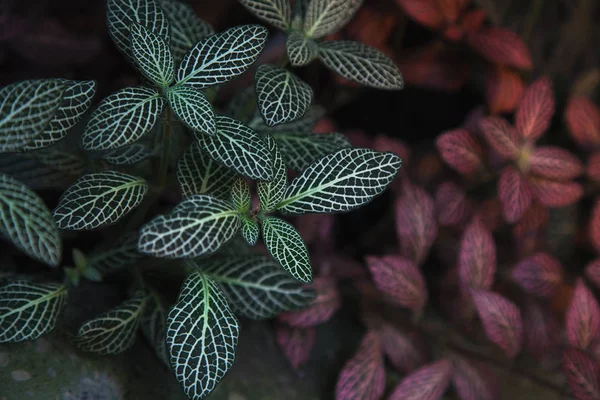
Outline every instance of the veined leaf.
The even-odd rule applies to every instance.
[[[67,174],[76,176],[82,174],[87,166],[87,163],[84,157],[78,152],[71,152],[55,146],[35,150],[34,151],[23,153],[23,156],[29,158],[37,160],[42,163]]]
[[[289,168],[296,171],[301,171],[312,163],[327,155],[342,149],[352,147],[347,138],[342,133],[328,133],[322,134],[282,132],[280,133],[272,133],[271,136],[275,139],[284,159],[284,164]]]
[[[566,330],[568,341],[572,346],[582,349],[586,349],[600,332],[600,307],[593,293],[585,284],[581,278],[578,278],[575,287],[574,293],[570,304],[566,314]]]
[[[468,287],[478,289],[489,289],[493,284],[496,271],[496,247],[491,233],[485,226],[481,220],[476,218],[472,223],[467,226],[461,239],[459,258],[459,276],[462,284]]]
[[[194,257],[212,253],[232,238],[239,230],[241,226],[241,221],[238,217],[237,212],[230,203],[205,195],[192,195],[180,203],[171,213],[156,217],[142,227],[138,243],[138,250],[143,253],[158,257],[179,258]]]
[[[230,309],[226,299],[218,285],[210,278],[203,275],[199,272],[193,272],[184,282],[176,304],[172,307],[168,315],[167,332],[167,344],[170,354],[171,365],[177,379],[183,387],[186,394],[192,400],[202,399],[212,391],[231,367],[234,361],[239,334],[239,323]]]
[[[10,176],[19,181],[32,190],[53,189],[65,189],[76,179],[78,174],[70,174],[54,168],[50,165],[47,165],[36,159],[29,157],[32,152],[18,154],[18,153],[3,154],[0,158],[0,174],[5,174]]]
[[[511,273],[513,280],[530,294],[551,299],[556,293],[562,280],[562,267],[559,261],[547,253],[537,253],[532,256],[520,261],[514,268]]]
[[[511,159],[516,159],[518,156],[521,149],[521,145],[520,140],[516,131],[505,119],[495,116],[489,116],[481,120],[480,125],[483,135],[493,150],[503,157]]]
[[[178,163],[176,175],[183,195],[185,197],[195,194],[210,194],[221,199],[229,199],[231,187],[236,178],[236,174],[232,171],[213,160],[201,147],[199,143],[194,142],[186,151]]]
[[[281,153],[278,148],[277,143],[271,136],[267,135],[265,139],[268,148],[273,158],[273,167],[274,175],[273,179],[267,182],[261,181],[257,182],[257,190],[260,202],[261,210],[266,211],[273,211],[283,198],[284,193],[287,186],[287,171]]]
[[[396,175],[402,164],[402,160],[396,155],[392,153],[382,153],[367,149],[357,148],[341,149],[324,157],[313,163],[291,182],[285,192],[284,199],[277,208],[283,212],[290,214],[345,212],[366,204],[386,189]]]
[[[43,80],[28,80],[15,83],[0,89],[0,152],[13,152],[22,150],[32,143],[37,137],[43,134],[46,127],[62,103],[64,93],[68,86],[64,81],[56,79],[47,79]]]
[[[423,365],[427,362],[427,353],[425,345],[417,334],[408,334],[397,329],[393,326],[384,322],[377,330],[380,338],[383,353],[390,361],[393,366],[401,372],[408,373]]]
[[[560,180],[569,180],[579,177],[584,171],[584,166],[577,156],[566,150],[557,146],[537,146],[530,156],[529,162],[530,171],[535,174],[546,178]]]
[[[147,182],[141,178],[115,171],[104,171],[85,175],[74,183],[61,197],[57,206],[54,210],[54,217],[60,229],[87,230],[113,224],[126,215],[141,203],[148,190]]]
[[[288,30],[291,20],[291,8],[289,0],[240,0],[241,4],[244,6],[257,17],[262,20],[281,30]]]
[[[289,223],[281,219],[274,217],[266,217],[261,219],[262,231],[263,240],[268,251],[281,265],[287,271],[296,279],[306,283],[312,282],[312,269],[307,248],[297,230]]]
[[[201,89],[221,84],[230,80],[246,71],[257,59],[264,47],[268,33],[266,28],[259,25],[244,25],[231,28],[221,33],[209,36],[194,45],[181,61],[177,74],[177,83],[191,86],[197,89]]]
[[[85,150],[105,150],[123,147],[136,141],[148,133],[152,128],[161,114],[164,106],[164,100],[156,89],[145,87],[129,87],[120,90],[103,99],[99,106],[93,112],[86,126],[82,136],[82,145]]]
[[[593,400],[600,397],[600,368],[596,359],[585,352],[577,349],[570,349],[568,348],[563,351],[563,369],[565,373],[569,387],[577,400]]]
[[[166,97],[169,104],[178,118],[194,131],[196,137],[200,137],[196,132],[205,133],[211,135],[216,132],[215,115],[211,105],[204,94],[199,90],[191,87],[180,85],[176,85],[166,90]]]
[[[452,168],[463,174],[471,174],[476,172],[481,168],[484,156],[482,147],[473,134],[466,129],[461,128],[444,132],[436,139],[436,146],[443,160]]]
[[[137,245],[139,236],[137,232],[132,232],[121,235],[110,247],[104,248],[98,248],[93,250],[86,258],[87,265],[95,269],[104,275],[127,266],[132,266],[145,256],[137,251]]]
[[[137,330],[141,316],[147,302],[147,298],[141,296],[126,301],[113,309],[97,317],[86,322],[79,328],[77,336],[74,341],[78,348],[84,351],[102,354],[103,355],[121,353],[129,348],[134,344]]]
[[[530,52],[527,46],[519,35],[509,29],[498,27],[486,27],[476,31],[476,32],[467,36],[468,43],[473,50],[478,53],[487,60],[495,64],[499,64],[511,66],[520,69],[531,69],[532,65],[532,60]]]
[[[247,244],[251,246],[254,246],[258,240],[260,233],[260,229],[258,223],[254,220],[244,218],[243,223],[241,230],[242,235]]]
[[[555,101],[552,87],[552,83],[548,77],[544,77],[537,80],[526,89],[519,103],[515,116],[516,130],[523,139],[530,140],[535,140],[541,136],[548,128],[555,109]]]
[[[62,250],[62,241],[56,224],[50,212],[40,197],[20,182],[4,174],[0,174],[0,236],[7,239],[24,252],[40,261],[52,266],[57,266],[60,262]]]
[[[446,181],[439,185],[436,192],[435,199],[438,223],[443,226],[462,226],[468,219],[471,215],[472,210],[472,206],[465,191],[460,187],[451,181]]]
[[[567,127],[571,136],[579,146],[585,150],[594,150],[600,147],[600,108],[593,103],[590,99],[582,96],[572,96],[569,100],[565,110],[564,116]]]
[[[154,349],[159,359],[168,367],[170,367],[170,358],[166,343],[166,326],[168,313],[168,309],[160,295],[153,290],[149,290],[148,301],[141,315],[140,324],[142,332]]]
[[[520,219],[530,206],[533,200],[531,191],[527,179],[522,173],[512,166],[507,166],[502,171],[498,183],[498,196],[502,203],[504,216],[505,220],[510,223],[515,223]]]
[[[304,133],[311,133],[316,123],[325,115],[325,111],[322,107],[315,105],[311,106],[303,117],[297,120],[271,127],[266,126],[263,119],[259,116],[257,116],[247,125],[261,134],[270,134],[295,132]]]
[[[314,327],[302,328],[291,327],[286,324],[280,323],[275,324],[275,338],[277,343],[291,365],[294,369],[298,369],[303,364],[309,360],[310,354],[314,346],[316,337],[316,330]]]
[[[370,47],[358,42],[348,41],[332,41],[330,42],[324,42],[319,44],[319,57],[326,66],[343,77],[366,86],[383,89],[402,89],[404,85],[402,76],[396,65],[385,55],[374,48]]]
[[[142,161],[152,156],[153,154],[152,150],[146,144],[134,143],[130,145],[112,150],[104,154],[102,158],[108,162],[115,165],[132,165]]]
[[[275,66],[269,65],[260,65],[255,73],[256,89],[259,109],[267,126],[272,126],[296,120],[302,117],[308,109],[312,100],[313,92],[311,87],[293,74],[285,70]]]
[[[31,341],[54,329],[59,314],[66,303],[67,297],[67,290],[64,285],[35,283],[22,280],[11,282],[0,288],[0,343],[13,342]]]
[[[426,400],[440,400],[449,385],[452,373],[452,363],[448,360],[443,359],[438,361],[424,366],[405,377],[396,387],[390,396],[388,400],[415,400],[419,399]]]
[[[145,77],[155,84],[163,88],[167,87],[174,81],[174,59],[168,44],[162,37],[146,28],[142,25],[134,22],[130,25],[131,43],[131,51],[136,64]]]
[[[291,65],[297,67],[306,65],[318,57],[319,46],[314,40],[305,36],[302,32],[292,31],[288,36],[286,42],[286,51]]]
[[[238,177],[234,182],[231,191],[231,199],[232,203],[241,215],[245,213],[251,208],[251,192],[250,187],[246,181],[243,177]]]
[[[204,135],[199,139],[200,146],[208,152],[212,158],[229,168],[240,174],[256,180],[269,180],[273,178],[272,159],[271,155],[263,140],[251,129],[240,122],[228,117],[217,115],[216,118],[217,130],[216,134],[211,136]]]
[[[307,37],[320,38],[336,32],[349,22],[364,1],[362,0],[311,0],[308,4],[304,17],[304,31]]]

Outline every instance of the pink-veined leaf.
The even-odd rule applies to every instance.
[[[444,359],[433,363],[425,365],[404,378],[396,387],[390,396],[389,400],[440,400],[448,387],[451,379],[452,363],[448,360]]]
[[[562,267],[560,263],[557,259],[546,253],[537,253],[521,261],[513,268],[511,275],[514,281],[521,287],[529,293],[533,295],[545,298],[553,296],[556,292],[562,280]]]
[[[578,278],[575,287],[573,296],[567,310],[565,326],[568,340],[570,344],[581,349],[586,349],[600,331],[600,308],[591,290],[585,284],[581,278]]]
[[[587,177],[592,180],[596,182],[600,182],[600,151],[595,153],[591,154],[587,161],[586,172]]]
[[[332,316],[339,308],[341,304],[341,298],[334,279],[327,277],[316,277],[313,282],[309,286],[315,289],[317,295],[313,301],[305,308],[300,310],[282,313],[279,317],[280,320],[292,326],[304,328],[320,324],[329,320]]]
[[[315,343],[316,331],[314,327],[304,328],[300,328],[292,327],[286,324],[280,323],[276,323],[275,330],[276,341],[290,364],[295,369],[297,369],[309,360],[311,351]]]
[[[581,185],[575,182],[563,182],[555,181],[540,177],[530,177],[529,180],[533,195],[544,205],[557,208],[567,206],[577,202],[583,195],[583,189]]]
[[[520,219],[530,206],[532,201],[532,194],[527,179],[517,170],[511,166],[507,166],[501,173],[498,183],[498,194],[503,206],[503,214],[506,221],[510,223],[514,223]]]
[[[573,96],[569,101],[565,111],[565,118],[568,129],[572,137],[583,149],[588,150],[598,149],[600,146],[600,109],[590,99],[580,96]]]
[[[515,123],[517,131],[523,139],[533,141],[537,139],[548,129],[550,122],[555,110],[555,104],[552,83],[548,77],[542,77],[531,84],[524,92],[517,109],[515,117]]]
[[[590,241],[593,246],[598,253],[600,253],[600,198],[595,200],[590,219],[588,230],[588,233]]]
[[[480,124],[480,128],[487,142],[494,151],[503,157],[511,159],[516,159],[519,155],[521,148],[521,144],[515,129],[504,119],[500,117],[490,116],[481,120]]]
[[[389,324],[383,323],[377,330],[381,343],[382,349],[385,355],[396,369],[404,373],[408,373],[425,364],[427,359],[427,353],[425,345],[417,335],[411,335],[400,331]]]
[[[445,21],[444,17],[441,12],[440,8],[438,7],[437,0],[396,0],[400,6],[408,16],[420,24],[436,30],[441,28]]]
[[[496,27],[487,27],[477,31],[467,37],[469,45],[479,54],[484,58],[493,63],[515,67],[521,69],[532,69],[532,59],[529,50],[521,37],[512,31],[504,28]]]
[[[526,351],[539,359],[547,357],[551,351],[556,348],[560,340],[561,326],[551,313],[536,302],[532,301],[528,301],[523,310],[524,340],[524,347]]]
[[[436,192],[435,199],[438,221],[441,226],[452,226],[459,225],[465,222],[471,213],[471,205],[466,196],[466,194],[459,186],[452,182],[443,182],[438,188]]]
[[[436,146],[443,160],[450,166],[462,174],[471,174],[476,172],[481,168],[483,156],[483,150],[480,144],[474,136],[467,129],[461,128],[444,132],[436,139]]]
[[[486,12],[482,9],[469,10],[471,11],[466,13],[462,20],[462,25],[467,34],[473,34],[480,29],[484,22],[486,17]]]
[[[461,358],[453,359],[452,383],[455,388],[458,395],[461,400],[497,400],[499,397],[499,390],[498,383],[493,373],[487,368],[483,364]]]
[[[385,386],[385,370],[379,337],[375,332],[369,332],[364,337],[356,353],[344,366],[338,378],[336,389],[336,400],[378,400],[383,394]]]
[[[584,169],[583,163],[574,155],[568,151],[559,147],[553,146],[537,147],[530,158],[529,163],[531,172],[546,178],[561,180],[570,180],[579,176],[583,173]]]
[[[597,258],[586,265],[585,270],[585,276],[597,287],[595,288],[600,288],[600,258]]]
[[[488,231],[480,220],[476,218],[467,226],[464,232],[461,241],[459,257],[459,274],[461,283],[467,287],[478,289],[488,289],[493,285],[496,268],[496,248],[492,234]]]
[[[484,201],[478,205],[474,214],[474,218],[479,218],[487,229],[492,232],[499,228],[503,221],[503,213],[502,204],[500,200],[496,198],[491,198]]]
[[[485,86],[486,102],[491,113],[496,114],[506,113],[514,111],[518,103],[522,96],[524,89],[524,84],[520,75],[515,71],[508,67],[500,65],[494,65],[489,68],[486,75]]]
[[[571,391],[577,400],[596,400],[600,398],[600,368],[597,362],[586,353],[580,350],[570,348],[563,351],[563,369],[565,373],[569,387]]]
[[[474,304],[488,338],[502,349],[508,357],[513,358],[520,352],[523,339],[523,329],[521,315],[518,307],[512,302],[500,295],[495,293],[483,290],[472,290],[471,293]]]

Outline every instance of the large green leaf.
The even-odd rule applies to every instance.
[[[67,297],[67,291],[65,285],[36,283],[22,280],[11,282],[0,288],[0,342],[12,342],[31,341],[54,329],[59,314],[66,303]]]
[[[362,4],[364,0],[311,0],[306,9],[304,20],[304,32],[309,37],[316,38],[320,38],[336,32],[348,23]]]
[[[319,57],[324,64],[332,70],[345,78],[359,83],[366,86],[382,89],[402,89],[404,85],[403,79],[401,74],[394,62],[385,55],[374,48],[370,47],[359,42],[349,41],[330,41],[319,44]]]
[[[256,16],[260,19],[270,24],[275,27],[284,31],[288,29],[291,21],[291,8],[289,0],[239,0],[243,5]]]
[[[156,89],[145,87],[129,87],[120,90],[103,99],[99,106],[94,110],[84,130],[82,138],[82,145],[85,150],[107,150],[121,147],[131,144],[144,136],[152,129],[162,112],[165,102]]]
[[[143,253],[158,257],[179,258],[194,257],[212,253],[232,238],[240,230],[241,220],[237,217],[237,212],[230,203],[205,195],[193,195],[182,201],[170,214],[158,216],[142,227],[137,249]]]
[[[42,135],[46,127],[55,114],[62,102],[63,95],[68,86],[64,81],[56,79],[46,79],[44,80],[28,80],[15,83],[0,89],[0,152],[13,152],[23,150],[35,140],[38,136]]]
[[[136,23],[130,24],[131,44],[131,50],[136,64],[145,77],[158,86],[165,88],[169,86],[174,80],[174,59],[170,47],[164,38],[151,31],[140,24]]]
[[[261,181],[257,182],[257,190],[261,208],[261,210],[266,212],[274,210],[283,198],[284,193],[287,186],[287,170],[281,153],[278,148],[276,141],[271,136],[267,135],[265,138],[268,148],[273,157],[273,166],[274,176],[272,180],[267,182]]]
[[[248,218],[244,218],[242,226],[241,231],[242,236],[247,244],[251,246],[254,246],[258,240],[260,232],[259,224],[253,219]]]
[[[272,136],[276,141],[279,147],[283,157],[285,165],[289,168],[296,171],[301,171],[315,161],[325,156],[341,149],[351,147],[351,144],[345,136],[339,133],[327,133],[319,134],[304,133],[285,132],[281,133],[273,133]]]
[[[270,65],[260,65],[255,73],[256,91],[258,98],[258,106],[266,125],[270,127],[276,125],[293,121],[299,119],[305,114],[309,107],[312,100],[313,92],[311,87],[293,74],[281,68]]]
[[[240,214],[244,214],[250,209],[251,205],[251,191],[250,187],[246,181],[243,177],[238,177],[234,182],[231,191],[231,200],[234,207]]]
[[[4,174],[0,174],[0,236],[9,240],[21,250],[40,261],[55,267],[60,263],[62,249],[62,241],[56,224],[50,212],[40,197],[20,182]]]
[[[214,159],[222,164],[238,173],[257,180],[269,180],[273,177],[272,160],[271,155],[263,140],[251,129],[240,122],[228,117],[216,115],[217,130],[216,134],[211,136],[203,135],[200,139],[199,143],[210,155]]]
[[[200,89],[221,84],[230,80],[246,71],[257,59],[265,44],[268,32],[266,28],[259,25],[244,25],[231,28],[221,33],[206,37],[194,46],[184,57],[180,64],[177,74],[177,83],[188,85]]]
[[[235,313],[254,319],[265,319],[274,317],[282,312],[298,309],[307,305],[315,296],[315,292],[294,279],[269,257],[258,255],[246,256],[222,257],[202,262],[189,262],[197,267],[206,275],[215,280],[222,287]]]
[[[108,162],[115,165],[132,165],[140,162],[152,156],[153,154],[152,149],[147,145],[140,143],[133,143],[133,144],[123,147],[111,150],[104,154],[102,158]]]
[[[128,300],[111,310],[99,316],[84,323],[79,329],[74,341],[78,348],[84,351],[102,354],[118,354],[128,349],[134,344],[139,323],[147,301],[146,297],[138,296],[138,297]]]
[[[302,66],[306,65],[317,58],[319,46],[313,39],[306,37],[302,32],[294,31],[288,35],[286,42],[286,49],[288,57],[292,66]]]
[[[226,299],[220,288],[211,278],[204,276],[199,272],[193,272],[184,282],[176,304],[171,309],[168,316],[167,331],[167,344],[170,354],[171,365],[177,379],[180,383],[189,399],[196,400],[204,398],[212,391],[233,365],[240,329],[238,321],[231,311]]]
[[[133,266],[145,256],[138,251],[137,247],[139,236],[138,232],[130,232],[124,234],[118,238],[108,246],[104,246],[94,249],[86,258],[86,262],[88,266],[93,268],[98,271],[103,275],[105,275],[125,267]]]
[[[113,224],[126,215],[141,203],[148,191],[148,185],[144,179],[124,173],[113,171],[104,171],[85,175],[74,183],[61,197],[57,206],[54,210],[54,217],[60,229],[87,230]]]
[[[301,174],[292,181],[286,190],[283,201],[276,207],[281,211],[288,214],[297,215],[307,213],[323,213],[344,212],[362,206],[384,191],[395,177],[402,164],[402,160],[397,155],[387,152],[377,152],[369,149],[357,148],[346,148],[321,158],[303,170]]]
[[[303,282],[308,283],[312,282],[312,269],[307,248],[300,235],[296,229],[289,223],[281,219],[274,217],[265,217],[261,219],[263,241],[268,251],[281,265],[286,270],[296,279]]]
[[[204,94],[199,90],[192,87],[181,85],[176,85],[166,90],[166,97],[169,104],[177,117],[196,133],[197,132],[209,134],[214,134],[216,130],[215,115],[210,103]],[[201,135],[195,135],[198,137]]]
[[[168,313],[168,309],[160,295],[155,290],[149,290],[148,298],[148,302],[145,307],[141,317],[140,324],[142,332],[146,338],[151,344],[160,360],[164,362],[166,366],[170,367],[169,354],[166,343],[166,326]]]

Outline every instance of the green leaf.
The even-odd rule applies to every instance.
[[[311,106],[303,117],[297,120],[271,127],[267,126],[260,116],[249,123],[248,126],[262,134],[267,134],[284,133],[295,132],[308,133],[312,132],[313,128],[317,121],[325,115],[325,110],[319,106]]]
[[[231,198],[233,206],[237,209],[240,214],[244,214],[250,209],[251,205],[251,192],[250,187],[246,181],[243,177],[238,177],[234,182],[231,191]]]
[[[258,223],[252,219],[244,218],[242,224],[241,232],[242,236],[248,245],[254,246],[258,240],[259,235],[260,231]]]
[[[260,65],[255,73],[256,91],[258,98],[258,106],[266,125],[270,127],[299,119],[305,114],[309,107],[312,99],[313,93],[312,88],[293,74],[281,68],[270,65]]]
[[[166,327],[168,310],[161,296],[155,290],[148,290],[148,302],[142,314],[140,325],[143,333],[146,338],[151,344],[160,360],[168,367],[170,367],[170,358],[166,343]]]
[[[67,297],[67,291],[65,285],[35,283],[23,280],[11,282],[0,288],[0,343],[13,342],[31,341],[53,330],[59,314],[66,303]]]
[[[131,48],[132,54],[138,67],[145,77],[158,86],[165,88],[169,86],[174,80],[174,59],[169,46],[167,42],[160,36],[141,25],[135,22],[130,25],[131,43]]]
[[[111,150],[104,154],[102,158],[108,162],[115,165],[133,165],[142,161],[152,156],[153,154],[152,150],[147,145],[139,143],[133,143],[133,144],[123,147]]]
[[[306,246],[297,230],[289,223],[281,219],[274,217],[265,217],[261,219],[263,241],[268,251],[281,265],[287,271],[296,279],[303,282],[308,283],[312,282],[312,269],[308,252]]]
[[[137,249],[143,253],[157,257],[179,258],[194,257],[212,253],[232,238],[240,230],[241,222],[237,216],[237,212],[230,203],[205,195],[192,195],[178,204],[170,214],[158,216],[142,227]]]
[[[28,80],[15,83],[0,89],[0,152],[14,152],[23,150],[42,134],[62,102],[63,94],[68,86],[63,81],[56,79],[46,79],[44,80]]]
[[[148,192],[148,185],[144,179],[124,173],[113,171],[104,171],[85,175],[74,183],[61,197],[57,206],[54,210],[54,217],[60,229],[81,230],[88,230],[103,226],[114,224],[140,204]]]
[[[271,136],[267,135],[265,139],[267,146],[273,157],[273,166],[274,176],[272,180],[267,182],[261,181],[257,182],[257,189],[259,200],[260,200],[261,210],[266,212],[274,210],[283,198],[284,193],[287,186],[287,172],[282,155],[278,148],[277,142]]]
[[[286,42],[286,48],[288,57],[292,66],[298,67],[306,65],[318,57],[318,44],[313,39],[305,37],[305,36],[302,32],[294,31],[288,35]]]
[[[184,57],[180,64],[177,74],[177,84],[184,84],[201,89],[221,84],[230,80],[246,71],[257,59],[264,47],[268,33],[267,29],[259,25],[244,25],[231,28],[221,33],[206,37],[194,46]]]
[[[155,89],[146,87],[129,87],[120,90],[103,99],[99,106],[94,110],[84,130],[82,138],[82,145],[85,150],[105,150],[119,148],[130,144],[140,139],[152,129],[162,112],[165,101]]]
[[[136,336],[136,332],[139,325],[140,319],[148,298],[140,296],[126,301],[121,304],[117,307],[99,316],[84,323],[79,329],[77,336],[74,338],[74,342],[78,348],[84,351],[102,354],[103,355],[121,353],[129,348],[134,344]]]
[[[329,42],[324,42],[319,45],[319,58],[327,67],[345,78],[367,86],[382,89],[402,89],[404,85],[403,79],[401,74],[394,62],[385,55],[374,48],[368,46],[358,42],[348,41],[333,41]]]
[[[258,180],[270,180],[273,175],[271,155],[264,142],[254,131],[240,122],[228,117],[216,115],[217,130],[216,134],[211,136],[204,135],[199,139],[200,146],[208,152],[211,157],[227,167],[242,175]]]
[[[308,213],[328,213],[349,211],[370,202],[373,198],[383,192],[395,177],[402,164],[402,160],[397,155],[387,152],[377,152],[369,149],[357,148],[346,148],[321,158],[302,171],[290,184],[286,190],[283,201],[276,207],[282,212],[293,215]]]
[[[114,243],[110,243],[110,246],[106,246],[95,249],[87,256],[87,266],[98,270],[102,275],[106,275],[112,272],[128,266],[133,266],[145,256],[138,251],[137,247],[139,236],[138,232],[129,232],[119,237]]]
[[[177,117],[196,133],[197,132],[205,133],[210,135],[214,134],[216,130],[215,115],[211,105],[204,94],[199,90],[192,87],[180,85],[176,85],[166,90],[166,97],[169,104]],[[198,137],[201,135],[195,135]]]
[[[304,20],[304,31],[307,37],[320,38],[336,32],[348,23],[362,4],[364,0],[311,0],[306,9]]]
[[[11,241],[17,247],[29,255],[44,263],[53,266],[59,265],[62,251],[62,241],[56,224],[50,212],[40,197],[20,182],[4,174],[0,174],[0,236]]]
[[[193,272],[184,282],[176,304],[171,309],[168,316],[167,343],[170,354],[171,365],[177,379],[180,383],[189,399],[196,400],[204,398],[214,389],[233,364],[238,341],[240,327],[238,322],[231,310],[223,293],[216,282],[198,272]]]
[[[291,8],[289,0],[240,0],[241,4],[244,6],[257,17],[267,23],[268,23],[277,28],[284,31],[288,29],[291,21]]]
[[[342,149],[351,147],[351,144],[345,136],[339,133],[314,134],[308,133],[296,133],[291,132],[287,133],[275,133],[271,135],[276,141],[279,147],[283,157],[285,165],[289,168],[296,171],[301,171],[315,161],[327,155]]]

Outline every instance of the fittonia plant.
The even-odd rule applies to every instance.
[[[17,342],[34,339],[52,330],[67,300],[68,287],[84,279],[97,280],[119,268],[130,268],[134,282],[129,300],[82,325],[73,341],[82,350],[103,354],[122,353],[134,343],[139,327],[174,374],[191,400],[208,396],[234,362],[240,326],[237,315],[263,320],[306,305],[315,294],[303,285],[313,280],[309,253],[297,230],[282,217],[292,215],[345,212],[364,205],[386,189],[403,163],[397,155],[352,147],[340,133],[311,134],[312,127],[323,111],[312,105],[312,89],[287,69],[273,65],[261,65],[256,69],[255,87],[240,93],[221,111],[211,105],[218,87],[248,70],[257,60],[267,41],[267,29],[259,25],[241,25],[216,34],[208,24],[197,18],[190,6],[174,0],[107,0],[107,24],[112,41],[143,76],[143,85],[123,88],[103,99],[87,118],[80,141],[84,153],[69,150],[67,135],[90,108],[96,87],[95,82],[48,79],[22,81],[0,89],[0,151],[4,153],[0,181],[0,235],[33,258],[52,266],[61,266],[62,248],[61,230],[82,231],[114,226],[125,233],[88,254],[73,250],[74,266],[64,266],[64,283],[41,283],[36,280],[11,280],[0,289],[0,342]],[[287,32],[287,58],[280,65],[300,66],[317,59],[343,76],[372,87],[400,89],[403,81],[395,65],[375,50],[359,43],[319,41],[343,26],[360,6],[362,1],[323,0],[297,1],[294,9],[284,0],[245,0],[241,3],[267,22]],[[185,260],[186,276],[175,304],[166,304],[160,289],[145,281],[144,264],[151,259]],[[171,182],[178,182],[183,200],[167,213],[157,216],[150,212]],[[57,186],[72,181],[52,213],[33,189]],[[237,236],[253,247],[261,236],[269,256],[253,254],[234,244]],[[260,204],[252,208],[252,187],[256,189]],[[288,169],[299,171],[296,177],[288,182]]]

